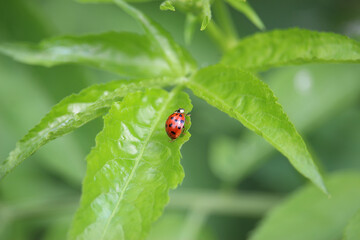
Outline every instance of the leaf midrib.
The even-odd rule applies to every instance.
[[[304,172],[307,172],[302,169],[297,167],[294,160],[295,158],[287,153],[287,151],[283,149],[283,147],[275,142],[266,134],[262,131],[261,131],[251,123],[243,117],[241,115],[239,112],[230,106],[224,101],[220,98],[214,93],[204,87],[193,80],[191,80],[187,82],[188,85],[192,85],[203,91],[204,94],[210,95],[213,98],[208,100],[211,102],[215,102],[214,103],[217,101],[223,105],[228,112],[228,114],[233,113],[234,113],[236,117],[238,117],[240,122],[245,126],[250,129],[254,129],[256,133],[256,131],[260,132],[262,137],[267,141],[277,148],[283,155],[287,157],[294,167],[302,174],[313,181],[319,188],[327,194],[327,190],[320,176],[320,182],[316,182],[314,178],[309,175]],[[295,135],[300,135],[296,132],[295,130]],[[296,146],[294,147],[298,148],[300,147]],[[303,152],[303,149],[301,149],[301,152]],[[311,156],[308,157],[311,159]],[[217,109],[221,109],[221,107]]]
[[[135,160],[135,164],[128,178],[125,183],[124,187],[122,188],[121,193],[119,199],[116,204],[116,205],[106,223],[103,233],[101,237],[101,240],[103,240],[108,228],[111,221],[115,215],[119,207],[128,186],[137,168],[144,153],[145,149],[149,142],[151,137],[155,131],[156,128],[161,119],[161,118],[165,111],[168,105],[169,104],[176,93],[175,91],[172,91],[167,99],[166,104],[165,102],[157,115],[157,117],[155,120],[155,124],[153,124],[148,135],[143,144],[140,153],[136,159]]]
[[[287,155],[289,154],[286,154],[286,151],[282,149],[282,147],[274,142],[261,130],[254,125],[242,116],[240,112],[235,109],[227,104],[227,103],[220,98],[214,93],[205,88],[201,85],[193,81],[190,81],[186,83],[192,85],[193,85],[204,92],[211,96],[213,100],[209,100],[211,101],[215,100],[223,105],[229,113],[233,113],[237,116],[236,117],[240,119],[240,122],[248,128],[253,129],[256,131],[260,132],[265,139],[269,142],[275,146],[279,148],[280,152],[281,152],[290,159],[292,159],[293,158]]]

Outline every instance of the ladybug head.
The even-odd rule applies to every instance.
[[[174,112],[176,113],[184,113],[186,111],[182,108],[179,108],[179,109]]]

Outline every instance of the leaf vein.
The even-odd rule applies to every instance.
[[[151,137],[155,131],[155,129],[160,121],[161,118],[168,105],[171,101],[175,94],[175,92],[171,92],[167,100],[163,105],[159,112],[158,113],[156,118],[150,130],[148,135],[143,144],[141,148],[141,150],[138,156],[135,160],[135,164],[129,176],[126,181],[124,186],[121,191],[119,199],[116,204],[116,205],[106,223],[101,237],[100,239],[103,240],[104,238],[110,223],[112,219],[115,215],[120,205],[121,201],[122,201],[126,190],[138,166],[143,155],[147,145],[149,142]]]

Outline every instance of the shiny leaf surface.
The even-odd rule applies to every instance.
[[[260,18],[250,5],[248,2],[240,0],[226,0],[231,6],[244,14],[255,26],[261,30],[263,30],[265,29],[265,25],[264,24]]]
[[[1,52],[21,62],[29,64],[46,66],[48,67],[61,64],[70,63],[76,63],[90,66],[109,71],[125,76],[144,78],[149,78],[161,76],[174,76],[173,71],[167,61],[163,58],[160,47],[152,42],[147,37],[132,33],[122,33],[111,32],[96,35],[80,36],[76,37],[72,36],[59,37],[42,41],[40,44],[20,43],[4,43],[0,44],[0,52]]]
[[[251,240],[335,240],[341,238],[344,228],[349,220],[359,208],[360,196],[360,192],[358,187],[360,184],[360,172],[345,172],[332,175],[326,182],[326,184],[331,194],[330,198],[322,194],[313,187],[309,185],[303,188],[290,197],[279,206],[272,210],[259,226],[253,233]]]
[[[336,115],[349,105],[357,100],[360,90],[360,69],[357,64],[333,64],[329,65],[319,64],[314,64],[305,66],[295,66],[277,69],[269,73],[264,77],[264,81],[269,85],[279,99],[280,103],[298,130],[303,134],[307,134],[315,128],[322,124],[327,119]],[[246,132],[239,139],[235,139],[228,136],[217,136],[213,141],[210,156],[210,165],[212,170],[218,178],[229,182],[236,183],[251,173],[266,160],[269,155],[275,153],[274,148],[260,137],[250,132]]]
[[[215,65],[201,70],[188,82],[188,86],[195,94],[220,110],[226,113],[230,116],[240,121],[243,125],[261,136],[287,157],[292,165],[302,174],[309,179],[322,190],[326,192],[321,176],[303,140],[287,117],[282,108],[277,102],[277,100],[268,86],[251,74],[245,71],[220,65]]]
[[[164,124],[168,116],[180,106],[191,112],[192,107],[188,95],[176,89],[169,93],[163,90],[153,89],[145,92],[137,92],[126,96],[121,103],[115,102],[104,120],[104,129],[96,138],[96,146],[87,157],[88,169],[83,185],[83,193],[80,206],[76,214],[70,233],[70,239],[77,239],[98,240],[144,239],[149,231],[150,224],[160,216],[169,198],[168,194],[169,190],[176,187],[182,180],[184,176],[183,168],[180,164],[180,149],[183,143],[187,141],[190,136],[188,132],[171,143],[164,129]]]
[[[161,78],[162,79],[149,80],[127,81],[116,81],[101,85],[95,85],[88,88],[77,94],[69,96],[64,99],[52,108],[48,114],[16,144],[15,149],[11,152],[9,156],[0,166],[0,179],[7,174],[15,167],[32,154],[43,145],[52,140],[70,132],[90,121],[106,113],[113,102],[119,100],[128,93],[153,86],[163,86],[168,85],[169,79]]]
[[[345,36],[332,33],[320,32],[294,28],[286,30],[276,30],[264,33],[259,33],[248,37],[239,42],[237,46],[231,51],[223,56],[222,63],[229,65],[251,70],[265,70],[274,67],[287,65],[313,63],[333,63],[360,62],[360,43]]]

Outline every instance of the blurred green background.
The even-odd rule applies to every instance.
[[[193,103],[191,139],[182,149],[182,162],[186,175],[183,184],[176,190],[171,192],[171,201],[163,216],[154,226],[149,238],[154,240],[165,239],[246,239],[268,210],[307,181],[292,168],[286,159],[252,133],[245,129],[235,120],[192,95],[189,90]],[[78,204],[81,191],[81,182],[85,172],[85,157],[94,143],[95,135],[103,128],[100,118],[71,133],[48,144],[19,166],[0,183],[0,240],[41,239],[65,239],[67,230]],[[346,64],[311,65],[278,68],[259,75],[270,85],[291,119],[306,141],[324,174],[347,169],[360,170],[360,69],[358,65]],[[0,160],[5,159],[17,141],[47,113],[53,105],[66,96],[92,84],[118,79],[115,75],[80,66],[68,65],[50,68],[23,65],[0,55]],[[71,0],[0,0],[0,41],[24,41],[37,42],[45,38],[61,35],[74,35],[112,31],[141,31],[136,22],[113,5],[81,4]],[[303,0],[248,0],[266,25],[267,29],[295,27],[340,33],[360,39],[360,2],[356,0],[321,0],[317,1]],[[183,33],[185,16],[180,12],[164,12],[159,10],[159,2],[137,3],[136,6],[165,27],[180,44],[185,45]],[[205,32],[199,32],[199,25],[192,42],[187,48],[202,67],[218,62],[222,53]],[[259,31],[242,15],[231,8],[231,14],[241,37]],[[209,199],[208,208],[196,208],[196,198]],[[236,198],[241,191],[242,202],[229,203],[222,194]],[[237,211],[226,210],[226,204]],[[257,161],[256,165],[247,164],[251,160]]]

